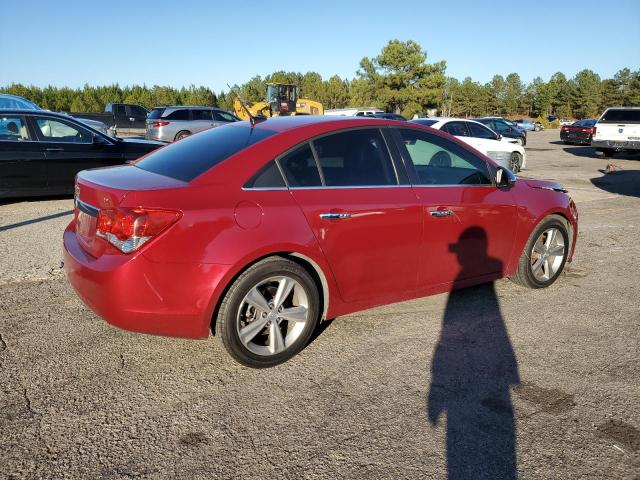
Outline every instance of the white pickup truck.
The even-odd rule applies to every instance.
[[[615,151],[624,151],[640,152],[640,107],[613,107],[607,109],[598,120],[595,126],[591,144],[597,152],[606,157],[611,157]]]

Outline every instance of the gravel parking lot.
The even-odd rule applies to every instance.
[[[455,293],[420,299],[342,317],[332,321],[302,353],[280,367],[257,371],[234,364],[216,339],[193,341],[132,334],[109,327],[78,300],[60,269],[62,231],[73,209],[71,198],[0,202],[0,478],[308,478],[446,478],[448,469],[451,478],[512,478],[515,471],[524,479],[592,478],[638,479],[640,470],[640,302],[637,291],[640,284],[640,157],[620,155],[608,160],[594,158],[592,148],[560,144],[557,130],[529,133],[527,170],[521,175],[561,180],[580,208],[580,235],[573,264],[551,288],[533,292],[505,280]],[[607,176],[600,172],[610,162],[623,169]]]

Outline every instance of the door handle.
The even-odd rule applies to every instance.
[[[452,216],[453,214],[454,213],[450,210],[432,210],[434,211],[430,211],[430,215],[434,217],[443,217]]]
[[[326,220],[333,220],[346,219],[351,218],[351,214],[349,213],[322,213],[321,215],[320,213],[320,218]]]
[[[45,151],[48,152],[60,152],[64,151],[64,148],[46,148]]]

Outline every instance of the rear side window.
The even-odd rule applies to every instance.
[[[243,125],[235,124],[208,130],[197,135],[192,136],[155,151],[151,154],[135,164],[139,168],[166,176],[189,182],[211,168],[229,157],[254,144],[275,134],[276,132],[260,128],[251,128]]]
[[[286,187],[284,180],[275,162],[276,161],[271,161],[261,169],[258,172],[255,176],[245,184],[244,188],[282,188]]]
[[[212,114],[211,110],[195,110],[195,109],[191,111],[192,115],[192,120],[200,120],[211,121],[212,119]]]
[[[465,122],[450,122],[446,124],[440,129],[452,135],[457,136],[471,136],[467,129]]]
[[[322,185],[320,176],[314,156],[309,144],[306,144],[301,147],[288,154],[279,160],[280,164],[287,179],[289,186],[294,187],[314,187]]]
[[[318,139],[313,142],[324,178],[326,186],[370,186],[393,185],[398,184],[395,175],[383,137],[378,129],[361,129],[334,134]]]
[[[148,118],[149,119],[160,119],[165,110],[165,108],[155,108],[149,113]]]
[[[168,120],[189,120],[189,111],[185,109],[181,109],[179,110],[175,110],[164,117]]]
[[[640,109],[609,109],[602,117],[599,121],[603,123],[640,123]]]
[[[19,141],[30,140],[30,137],[24,117],[20,116],[2,116],[0,119],[0,141]]]

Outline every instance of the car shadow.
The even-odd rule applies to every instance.
[[[520,381],[517,362],[500,309],[493,282],[465,289],[456,289],[478,261],[492,265],[498,271],[502,271],[502,262],[487,255],[487,235],[481,227],[473,227],[464,231],[456,244],[450,246],[450,250],[457,254],[460,270],[458,277],[449,295],[443,319],[440,337],[434,353],[431,368],[432,374],[426,409],[429,422],[435,426],[446,413],[447,479],[515,479],[517,474],[515,421],[510,389]]]
[[[604,170],[602,176],[590,179],[593,185],[607,192],[628,196],[640,197],[640,170],[620,170],[609,173],[604,173]]]
[[[11,224],[5,225],[0,225],[0,232],[33,224],[73,214],[74,210],[68,210],[60,212],[27,220]]]
[[[576,146],[563,148],[563,151],[572,155],[580,157],[595,158],[601,158],[597,156],[593,147],[584,145],[586,146]]]

